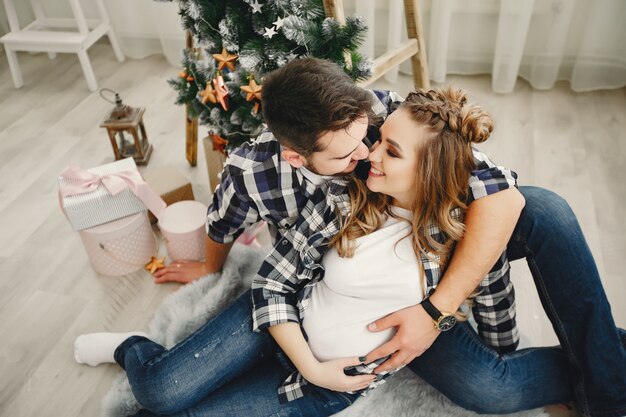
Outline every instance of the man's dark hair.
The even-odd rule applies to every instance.
[[[302,58],[293,61],[267,75],[263,82],[262,105],[264,119],[274,135],[281,144],[289,147],[305,157],[320,150],[317,141],[326,132],[345,129],[359,118],[370,114],[374,97],[367,91],[355,85],[352,79],[340,68],[332,62],[315,58]]]

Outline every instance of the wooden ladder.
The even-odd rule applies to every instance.
[[[388,71],[406,60],[411,59],[413,78],[415,88],[430,88],[427,60],[419,7],[418,0],[404,0],[405,17],[408,37],[409,39],[393,50],[388,51],[374,60],[371,77],[359,83],[359,85],[364,86],[368,85],[382,76]],[[341,24],[345,24],[345,17],[343,5],[343,0],[323,0],[326,16],[332,17]]]

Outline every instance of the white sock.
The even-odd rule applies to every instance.
[[[74,356],[77,363],[82,364],[86,364],[92,366],[96,366],[103,363],[116,363],[113,356],[116,349],[123,341],[132,336],[141,336],[148,337],[144,332],[130,332],[128,333],[92,333],[78,336],[74,344]]]

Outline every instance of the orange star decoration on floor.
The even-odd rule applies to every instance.
[[[164,268],[164,262],[165,258],[157,258],[153,256],[152,256],[150,262],[145,265],[145,269],[149,271],[152,274],[158,270]]]
[[[213,144],[213,150],[215,150],[225,155],[226,153],[225,148],[229,141],[225,139],[218,135],[214,134],[210,134]]]
[[[202,97],[201,100],[203,104],[207,104],[209,102],[213,103],[217,103],[217,98],[215,92],[215,91],[212,87],[210,82],[207,82],[205,90],[201,93]]]
[[[248,86],[244,86],[240,87],[242,91],[247,92],[246,101],[261,100],[262,94],[262,85],[258,85],[254,79],[255,78],[251,78],[249,82]],[[253,110],[255,114],[258,112],[260,102],[256,101],[254,105],[254,109]]]
[[[232,71],[236,70],[235,69],[234,62],[238,57],[238,55],[232,55],[227,52],[225,48],[223,48],[221,54],[212,54],[213,57],[219,62],[218,66],[218,70],[222,70],[225,66]]]
[[[215,89],[215,93],[218,101],[224,110],[228,112],[228,96],[229,92],[225,84],[223,77],[219,75],[212,81]]]

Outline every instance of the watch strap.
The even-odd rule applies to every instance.
[[[423,300],[421,304],[424,309],[435,322],[436,322],[440,319],[443,314],[431,303],[429,298],[427,298]]]

